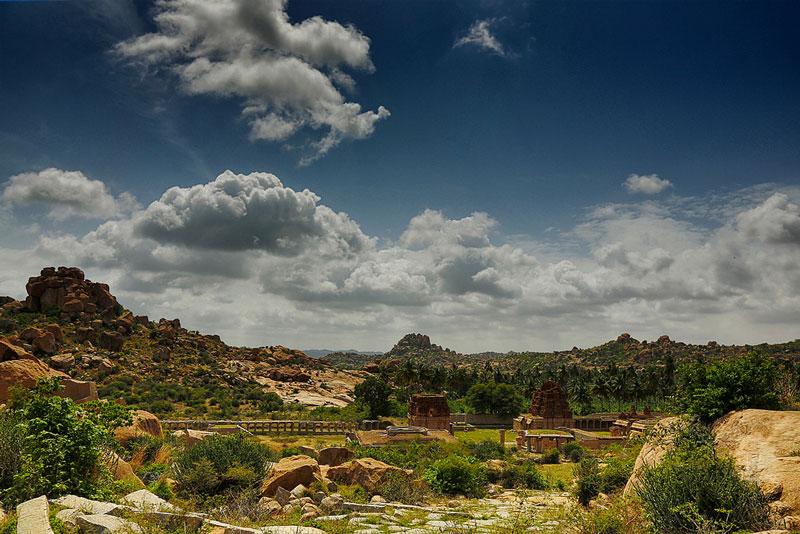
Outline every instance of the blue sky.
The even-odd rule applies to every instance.
[[[26,278],[46,264],[79,264],[93,279],[110,281],[123,303],[141,313],[180,317],[193,328],[222,334],[231,343],[386,350],[407,331],[426,331],[436,342],[462,351],[559,349],[598,344],[626,330],[639,339],[661,335],[697,342],[758,343],[796,338],[800,277],[794,267],[800,253],[800,130],[798,4],[790,2],[345,2],[68,0],[55,2],[0,2],[0,262],[0,292],[18,296]]]

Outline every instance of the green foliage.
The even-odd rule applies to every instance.
[[[492,459],[502,459],[506,457],[506,449],[504,445],[496,441],[490,439],[486,439],[480,442],[475,442],[467,444],[468,449],[469,449],[474,457],[480,461],[484,461]]]
[[[556,464],[560,463],[560,454],[558,448],[553,448],[544,452],[541,458],[541,463],[546,464]]]
[[[18,425],[21,421],[21,413],[6,409],[0,409],[0,488],[7,488],[11,486],[13,482],[13,477],[19,472],[21,463],[21,453],[23,442],[23,435]]]
[[[0,523],[0,534],[17,534],[17,517],[9,517],[4,521]]]
[[[251,486],[257,481],[263,479],[267,472],[268,462],[278,460],[277,455],[266,446],[257,442],[247,440],[242,434],[230,436],[214,435],[177,454],[173,464],[173,468],[178,485],[178,492],[182,494],[195,493],[206,496],[217,494],[229,489],[239,489]]]
[[[513,386],[503,383],[490,382],[472,385],[467,392],[465,399],[466,406],[470,408],[473,413],[488,413],[509,416],[517,416],[524,408],[525,404],[525,400],[519,392]]]
[[[779,398],[776,386],[778,371],[774,363],[754,351],[743,357],[715,362],[711,365],[701,362],[681,366],[678,370],[680,381],[680,392],[678,398],[682,409],[688,413],[699,417],[702,422],[709,423],[731,411],[750,408],[775,409],[779,407]]]
[[[487,473],[491,482],[500,484],[505,488],[512,489],[524,486],[528,489],[542,490],[547,489],[548,485],[547,479],[541,471],[530,461],[526,461],[519,465],[511,465],[498,472],[490,471]]]
[[[20,421],[15,428],[23,438],[20,457],[20,468],[13,478],[13,485],[5,492],[10,501],[20,501],[43,494],[53,496],[69,493],[91,497],[98,489],[98,463],[101,445],[110,443],[111,433],[116,426],[130,423],[132,418],[126,409],[113,403],[88,403],[79,407],[70,399],[53,395],[60,386],[60,378],[40,378],[19,412]]]
[[[388,399],[392,392],[392,387],[387,383],[375,377],[370,377],[355,386],[354,391],[354,397],[357,403],[368,408],[368,417],[372,419],[391,414],[392,406]]]
[[[605,466],[601,468],[597,458],[584,456],[575,467],[576,487],[575,493],[580,503],[585,506],[601,492],[609,494],[624,487],[632,474],[635,455],[623,455],[609,457],[605,462]]]
[[[451,456],[437,461],[425,471],[424,478],[436,493],[446,495],[462,494],[468,497],[480,497],[484,494],[487,477],[484,465],[479,463],[471,463],[465,458],[458,456]]]
[[[567,443],[563,445],[562,450],[563,455],[569,458],[571,462],[576,463],[580,461],[586,453],[588,451],[576,441],[572,441]]]
[[[264,398],[259,402],[258,407],[260,411],[264,413],[277,411],[283,408],[284,403],[282,399],[274,392],[267,392]]]
[[[733,459],[728,456],[719,456],[708,440],[713,440],[710,431],[694,425],[687,430],[679,430],[674,449],[670,450],[659,465],[652,467],[645,466],[635,487],[636,492],[653,529],[664,534],[678,534],[688,532],[728,533],[746,529],[763,531],[769,524],[769,511],[766,498],[753,483],[741,479]]]
[[[426,494],[426,486],[414,477],[414,476],[403,471],[389,471],[383,479],[378,488],[377,493],[390,502],[396,501],[408,504],[419,504],[424,498]]]

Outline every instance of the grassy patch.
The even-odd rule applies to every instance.
[[[575,464],[569,463],[562,463],[560,464],[546,464],[539,466],[540,469],[554,488],[560,480],[566,488],[570,487],[573,483],[573,472]]]

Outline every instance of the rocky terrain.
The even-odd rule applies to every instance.
[[[396,360],[395,366],[406,360],[421,361],[429,365],[457,366],[462,367],[488,364],[502,370],[524,369],[539,366],[543,368],[555,368],[565,365],[575,365],[586,368],[598,368],[613,363],[619,366],[640,366],[652,363],[662,363],[670,358],[677,363],[695,360],[711,361],[739,356],[757,348],[778,361],[796,361],[800,356],[800,340],[777,344],[745,345],[722,345],[712,340],[700,346],[672,340],[665,334],[654,341],[638,340],[625,333],[601,345],[584,349],[576,347],[568,351],[542,352],[526,352],[462,354],[432,343],[428,335],[414,333],[406,335],[386,354],[376,357],[354,353],[336,353],[328,355],[327,359],[336,366],[353,369],[376,369],[379,365]]]
[[[0,298],[0,403],[6,401],[9,385],[19,381],[30,387],[38,377],[57,375],[81,381],[96,381],[100,396],[145,406],[162,413],[174,411],[187,416],[204,416],[218,411],[220,416],[233,405],[241,412],[258,413],[258,404],[272,391],[286,403],[297,402],[312,406],[344,406],[351,403],[353,387],[363,379],[362,373],[335,369],[328,361],[309,357],[302,352],[281,346],[268,346],[252,348],[227,346],[217,335],[206,335],[183,328],[179,319],[151,321],[147,316],[135,316],[118,302],[107,285],[87,280],[80,268],[44,268],[40,275],[30,278],[26,286],[27,298],[21,302],[9,297]]]

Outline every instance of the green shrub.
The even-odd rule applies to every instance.
[[[177,454],[172,465],[180,494],[195,493],[207,496],[229,489],[241,488],[253,485],[258,480],[263,479],[267,472],[268,462],[278,460],[277,456],[268,446],[247,439],[241,434],[230,436],[214,435]]]
[[[598,495],[602,484],[602,480],[598,460],[592,457],[584,457],[575,468],[576,488],[575,493],[580,504],[584,506],[588,505],[590,500]]]
[[[403,471],[389,471],[380,483],[377,493],[382,496],[388,501],[398,501],[407,504],[418,504],[424,499],[426,492],[425,483],[414,478],[414,476]]]
[[[529,489],[533,489],[540,490],[547,489],[548,483],[546,478],[539,469],[536,468],[532,462],[524,462],[523,464],[510,466],[504,469],[494,476],[492,481],[500,484],[505,488],[513,489],[523,486]]]
[[[13,482],[13,477],[19,472],[21,463],[21,454],[23,442],[23,435],[20,428],[17,426],[21,421],[21,414],[7,409],[0,409],[0,488],[7,488],[11,486]]]
[[[586,449],[582,446],[576,441],[572,441],[563,445],[562,450],[563,455],[569,458],[571,462],[576,463],[580,461],[586,453]]]
[[[465,399],[465,404],[474,413],[489,413],[510,416],[516,416],[523,410],[526,402],[523,396],[513,386],[503,383],[490,382],[472,385],[467,392]]]
[[[713,446],[707,443],[713,439],[709,430],[694,425],[687,430],[678,431],[678,435],[674,441],[676,447],[668,452],[660,464],[654,467],[645,466],[634,488],[654,529],[665,534],[676,534],[690,532],[726,533],[744,529],[763,530],[769,525],[769,511],[766,498],[753,483],[741,479],[733,459],[728,456],[719,456]]]
[[[467,446],[473,456],[481,461],[486,461],[492,459],[502,459],[506,457],[506,447],[498,441],[496,441],[489,439],[482,440],[484,441],[469,443]]]
[[[602,506],[594,507],[590,509],[572,509],[565,519],[563,526],[565,531],[572,534],[644,534],[648,532],[647,526],[637,506],[627,500],[621,499],[614,499]]]
[[[282,399],[274,392],[267,392],[262,400],[258,404],[259,411],[263,413],[272,412],[277,411],[282,409],[284,404]]]
[[[93,496],[98,489],[98,477],[92,475],[99,472],[98,461],[101,445],[112,444],[112,428],[132,423],[132,418],[129,410],[114,403],[87,403],[79,407],[70,399],[52,395],[60,388],[60,378],[40,378],[26,399],[8,402],[13,408],[18,402],[23,405],[19,410],[20,423],[15,427],[23,438],[21,450],[19,471],[13,476],[13,486],[6,491],[6,495],[12,503],[42,495],[55,496],[71,493],[81,496]]]
[[[546,464],[556,464],[560,463],[560,454],[558,448],[553,448],[544,452],[541,458],[541,463]]]
[[[436,462],[426,470],[424,477],[434,491],[439,494],[448,495],[462,494],[468,497],[480,497],[485,493],[486,477],[485,467],[478,463],[471,463],[465,458],[458,456],[450,456]]]

